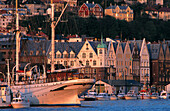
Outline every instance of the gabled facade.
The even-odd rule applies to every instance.
[[[129,41],[127,41],[126,44],[124,51],[124,58],[123,56],[124,64],[124,74],[126,75],[126,79],[129,80],[133,80],[132,71],[132,54],[130,46]]]
[[[124,74],[125,76],[124,71],[124,62],[123,58],[124,60],[124,55],[121,41],[120,43],[118,43],[116,51],[116,80],[124,80],[125,78],[125,77]]]
[[[113,67],[108,69],[110,70],[108,71],[110,74],[109,78],[107,79],[110,80],[115,80],[116,78],[116,69],[115,71],[116,67],[116,49],[115,51],[117,44],[118,43],[112,43],[114,42],[110,41],[108,46],[108,50],[107,57],[108,58],[107,62],[109,67]]]
[[[164,78],[165,82],[164,80],[164,85],[166,85],[170,83],[170,44],[168,43],[166,43],[166,46],[164,43],[165,47],[164,52],[165,57],[165,61],[164,65],[165,63],[164,72],[166,80]]]
[[[128,6],[117,6],[119,5],[111,6],[113,5],[109,6],[109,7],[105,9],[105,17],[107,15],[115,17],[116,19],[125,20],[129,22],[129,21],[133,21],[133,16],[134,14],[132,9]]]
[[[91,16],[95,16],[97,18],[103,18],[103,8],[98,4],[93,3],[95,2],[89,3],[88,2],[84,3],[81,7],[80,5],[80,9],[78,11],[78,15],[81,17],[86,18]]]
[[[140,83],[144,83],[146,87],[146,83],[148,83],[149,85],[150,81],[150,59],[148,50],[147,45],[144,37],[142,44],[140,52]]]
[[[133,58],[132,63],[132,69],[133,79],[139,82],[140,82],[140,53],[137,42],[135,40],[133,49],[132,54],[132,60]]]

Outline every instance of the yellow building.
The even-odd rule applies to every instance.
[[[109,7],[105,9],[105,17],[107,15],[115,17],[117,19],[124,20],[129,21],[127,22],[133,21],[133,16],[134,14],[132,9],[128,6],[123,6],[113,5],[115,6],[110,5]]]

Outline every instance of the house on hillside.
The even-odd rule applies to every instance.
[[[116,18],[117,19],[124,20],[129,21],[127,22],[133,21],[133,17],[134,15],[133,11],[130,7],[126,5],[125,6],[121,5],[123,6],[113,5],[111,4],[110,6],[105,9],[105,16],[108,15]]]
[[[80,6],[80,9],[78,11],[78,15],[81,17],[86,18],[91,16],[95,16],[97,18],[103,18],[103,8],[98,4],[93,3],[95,2],[89,3],[88,4],[88,0],[85,4],[84,2],[82,6]]]

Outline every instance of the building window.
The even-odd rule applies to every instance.
[[[57,61],[57,64],[60,64],[60,61]]]
[[[74,66],[74,61],[71,61],[70,64],[72,66]]]
[[[30,55],[33,55],[33,51],[30,51]]]
[[[102,54],[102,50],[100,48],[99,53],[100,54]]]
[[[57,58],[60,58],[61,57],[60,54],[57,54]]]
[[[64,66],[67,66],[67,61],[64,61]]]
[[[89,61],[87,59],[86,64],[88,67],[89,65]]]
[[[89,58],[93,58],[93,53],[90,53]]]
[[[86,58],[86,53],[83,53],[82,56],[82,58]]]
[[[64,54],[64,58],[68,58],[68,54]]]
[[[74,58],[75,57],[74,54],[71,54],[71,58]]]
[[[96,60],[93,61],[93,66],[96,66]]]
[[[36,55],[39,55],[39,51],[36,51]]]

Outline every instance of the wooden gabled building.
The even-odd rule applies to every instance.
[[[82,6],[80,6],[80,9],[78,11],[78,15],[81,17],[86,18],[92,16],[96,17],[97,18],[103,18],[103,8],[99,5],[101,4],[97,4],[93,2],[92,3],[88,3],[88,0],[85,4],[84,2]]]

